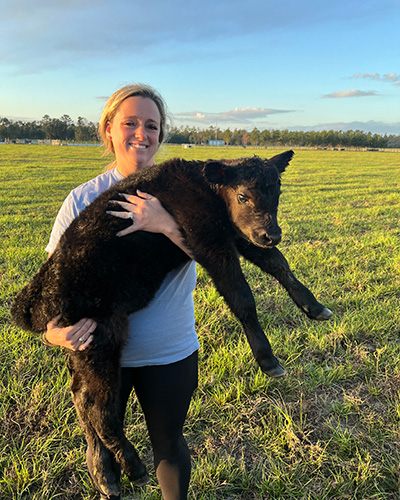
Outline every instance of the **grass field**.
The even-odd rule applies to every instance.
[[[201,342],[199,387],[189,413],[185,433],[194,459],[190,497],[197,500],[270,499],[298,500],[351,499],[400,499],[400,276],[400,154],[382,152],[298,151],[284,176],[279,218],[284,234],[280,247],[297,275],[334,314],[331,322],[313,323],[300,313],[275,281],[250,264],[242,264],[256,299],[260,318],[276,353],[288,371],[286,379],[270,380],[258,370],[239,326],[200,268],[195,295],[198,333]],[[95,492],[87,479],[84,455],[85,445],[69,395],[68,378],[61,351],[44,347],[38,339],[11,326],[9,308],[12,298],[46,258],[44,250],[57,210],[70,189],[99,173],[107,162],[98,148],[27,146],[0,146],[0,325],[0,499],[73,500],[95,498]],[[127,418],[127,434],[136,444],[153,477],[150,485],[135,490],[124,480],[124,499],[160,499],[160,492],[155,478],[148,438],[140,411],[134,402]],[[160,159],[176,156],[199,159],[252,155],[271,156],[277,151],[228,148],[187,150],[169,145]]]

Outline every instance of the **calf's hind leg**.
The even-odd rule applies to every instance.
[[[93,346],[84,351],[70,354],[73,373],[71,388],[74,403],[79,417],[98,451],[93,458],[100,463],[94,463],[94,468],[101,470],[105,468],[100,462],[103,458],[107,459],[107,455],[99,442],[114,455],[115,459],[132,482],[139,484],[147,483],[148,477],[147,472],[134,447],[125,436],[120,413],[119,396],[119,367],[121,343],[104,342],[108,338],[115,339],[115,325],[119,326],[119,333],[122,337],[127,324],[121,324],[121,318],[115,321],[115,317],[106,323],[99,323],[94,336]]]
[[[89,433],[87,428],[85,434],[88,446],[86,454],[86,460],[89,472],[93,482],[96,488],[99,492],[108,496],[118,496],[120,492],[120,479],[121,469],[114,456],[103,444],[93,429],[91,429]]]
[[[109,496],[118,496],[120,493],[120,468],[115,459],[114,455],[104,446],[90,422],[84,410],[84,399],[80,393],[83,385],[83,381],[80,373],[75,370],[70,358],[68,364],[71,377],[71,385],[72,399],[76,408],[81,428],[87,442],[88,447],[86,456],[89,473],[98,491]]]

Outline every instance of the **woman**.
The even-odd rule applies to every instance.
[[[190,454],[183,436],[183,426],[193,392],[197,385],[197,375],[198,341],[194,326],[193,290],[196,283],[196,268],[194,260],[167,275],[153,302],[146,308],[130,316],[129,339],[122,354],[121,367],[121,414],[124,415],[130,393],[133,388],[144,413],[153,449],[155,469],[164,500],[186,499],[190,477]],[[106,105],[99,123],[99,131],[107,151],[114,154],[115,160],[104,173],[73,190],[65,200],[56,219],[46,251],[53,252],[62,234],[74,218],[103,191],[125,177],[155,164],[155,155],[165,136],[166,114],[164,102],[155,90],[145,85],[136,84],[123,87],[112,95]],[[189,255],[176,222],[155,197],[139,191],[137,196],[124,195],[126,202],[119,202],[127,212],[113,212],[115,216],[132,218],[132,225],[119,234],[120,238],[133,231],[141,230],[164,234]],[[51,344],[77,350],[86,349],[95,338],[96,323],[88,318],[84,318],[74,325],[64,328],[58,327],[58,317],[49,322],[44,339]],[[95,484],[91,460],[91,451],[88,447],[87,454],[88,469]],[[95,483],[101,498],[121,498],[106,496]]]

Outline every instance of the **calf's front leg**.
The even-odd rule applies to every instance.
[[[270,248],[262,248],[254,245],[243,240],[238,240],[237,247],[240,253],[248,260],[257,265],[260,269],[276,278],[279,282],[287,291],[289,295],[295,303],[310,319],[319,320],[327,320],[331,318],[332,312],[326,307],[317,301],[315,297],[308,288],[304,285],[296,278],[291,270],[287,261],[283,255],[276,247]]]
[[[218,291],[224,298],[231,310],[241,323],[254,356],[262,371],[273,378],[277,378],[286,375],[286,371],[273,354],[270,343],[263,330],[258,320],[254,298],[250,288],[242,272],[238,258],[232,255],[227,258],[226,255],[220,259],[213,260],[214,264],[203,265],[210,275]]]

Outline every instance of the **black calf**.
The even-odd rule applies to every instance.
[[[83,317],[94,318],[98,324],[93,345],[85,351],[68,353],[73,398],[86,438],[95,452],[93,457],[96,480],[106,494],[118,493],[118,478],[107,464],[111,452],[132,481],[145,481],[147,473],[134,448],[124,435],[116,401],[119,383],[119,360],[127,335],[128,316],[149,303],[168,272],[188,261],[188,256],[162,235],[139,231],[119,239],[114,235],[126,226],[128,221],[106,214],[110,199],[120,199],[118,192],[136,194],[137,189],[154,195],[175,218],[180,226],[187,245],[196,259],[208,272],[234,314],[241,322],[255,358],[264,372],[273,377],[283,376],[285,371],[272,352],[271,346],[258,321],[253,295],[242,273],[238,252],[278,280],[286,289],[294,301],[310,318],[324,320],[331,316],[331,312],[317,301],[310,291],[295,278],[283,256],[275,246],[280,241],[281,231],[276,220],[280,190],[280,177],[291,159],[294,152],[288,151],[268,160],[257,158],[224,161],[192,162],[176,159],[146,169],[125,179],[101,195],[74,220],[61,239],[57,249],[32,280],[17,296],[12,306],[12,315],[15,323],[23,329],[38,332],[45,330],[48,321],[61,313],[63,325],[73,324]]]

